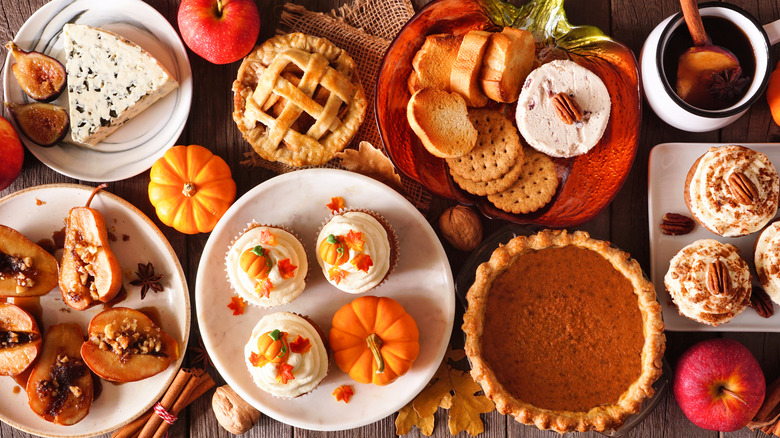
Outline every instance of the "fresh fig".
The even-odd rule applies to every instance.
[[[42,337],[35,320],[31,315],[16,305],[9,303],[0,303],[0,375],[13,376],[23,373],[39,354],[42,344]]]
[[[14,42],[10,41],[5,46],[10,50],[16,61],[11,68],[22,90],[33,99],[43,102],[49,102],[57,98],[65,88],[67,77],[65,67],[57,60],[47,55],[34,51],[27,52],[19,48]]]
[[[70,125],[68,113],[66,109],[53,104],[43,103],[17,104],[6,101],[6,105],[19,125],[22,131],[30,140],[39,145],[44,147],[48,147],[52,146],[63,139],[67,133]]]
[[[122,275],[119,262],[110,248],[105,220],[100,212],[89,207],[95,194],[107,186],[103,184],[95,188],[84,207],[75,207],[70,210],[66,223],[66,231],[59,279],[59,283],[64,303],[77,310],[83,310],[99,302],[108,302],[116,296],[122,285]]]
[[[127,382],[145,379],[164,371],[179,356],[178,343],[143,313],[133,309],[116,307],[102,312],[91,320],[88,331],[88,340],[82,345],[81,354],[88,367],[97,375],[106,380],[118,382]]]
[[[19,232],[9,227],[0,224],[0,297],[18,297],[41,296],[52,290],[58,283],[58,267],[56,259],[41,247],[29,240]]]
[[[77,423],[88,414],[93,398],[93,382],[91,373],[80,356],[80,348],[84,338],[81,329],[75,322],[51,326],[45,334],[45,341],[42,352],[27,382],[26,390],[30,407],[38,415],[48,421],[62,425],[71,425]]]

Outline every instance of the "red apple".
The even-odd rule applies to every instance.
[[[758,362],[748,349],[737,341],[719,338],[703,341],[689,348],[680,358],[675,373],[673,385],[674,396],[683,412],[695,425],[708,430],[728,432],[741,429],[754,417],[763,402],[766,388],[764,375]]]
[[[260,28],[260,16],[254,0],[182,0],[178,12],[178,26],[183,39],[187,46],[194,52],[210,62],[217,64],[225,64],[239,60],[251,51],[257,40]]]
[[[16,179],[20,173],[22,168],[24,153],[23,147],[15,130],[9,121],[0,116],[0,157],[4,157],[0,162],[0,190],[7,188]]]

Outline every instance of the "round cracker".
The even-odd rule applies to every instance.
[[[523,214],[535,211],[547,204],[552,198],[558,188],[558,180],[554,164],[551,158],[528,147],[525,152],[525,163],[518,179],[512,186],[500,192],[488,195],[488,199],[499,209],[516,214]]]
[[[468,114],[470,120],[478,132],[476,146],[469,152],[461,156],[445,159],[452,174],[477,182],[483,182],[498,179],[505,175],[517,160],[519,155],[522,160],[522,150],[518,132],[510,120],[499,111],[484,109],[471,109]]]
[[[497,193],[508,188],[520,177],[524,164],[524,157],[519,155],[512,166],[509,168],[508,172],[497,179],[481,182],[467,179],[455,174],[451,173],[453,180],[464,190],[474,195],[483,196]],[[522,150],[530,150],[529,148],[523,147]]]

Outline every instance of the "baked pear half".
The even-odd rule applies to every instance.
[[[58,284],[58,265],[56,259],[41,247],[31,241],[14,229],[0,224],[0,297],[27,297],[44,295],[53,289]]]
[[[30,366],[37,357],[42,347],[42,337],[35,319],[23,309],[11,303],[0,303],[0,375],[7,376],[14,376],[22,373]]]

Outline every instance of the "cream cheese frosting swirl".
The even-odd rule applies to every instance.
[[[391,249],[388,234],[383,225],[375,218],[369,214],[355,211],[351,211],[337,215],[330,219],[321,230],[317,240],[317,259],[327,280],[342,291],[355,294],[364,292],[380,284],[390,269]],[[320,249],[323,243],[329,236],[340,237],[348,236],[350,232],[355,233],[361,233],[362,249],[356,250],[352,245],[344,245],[348,248],[349,256],[345,261],[339,258],[336,264],[330,264],[323,260]],[[358,268],[358,263],[353,263],[359,257],[369,256],[371,266],[366,270]],[[338,271],[343,271],[340,276]]]
[[[747,263],[740,256],[737,248],[732,245],[719,242],[712,239],[703,239],[694,242],[680,250],[671,260],[669,269],[664,278],[664,283],[679,311],[683,315],[699,322],[715,326],[727,322],[744,310],[749,303],[751,292],[751,277]],[[708,285],[708,277],[711,266],[719,261],[724,264],[728,273],[724,289],[714,293]]]
[[[308,269],[308,265],[304,247],[292,234],[280,228],[257,226],[247,231],[236,240],[231,247],[226,258],[226,268],[229,281],[237,293],[246,300],[261,307],[269,307],[289,303],[300,295],[305,287],[305,279]],[[258,283],[265,280],[250,276],[242,267],[240,262],[242,254],[258,247],[262,248],[262,252],[270,261],[270,268],[266,274],[271,286],[266,294],[262,289],[262,283],[257,290]]]
[[[288,312],[278,312],[264,316],[254,328],[244,350],[245,362],[254,381],[259,388],[275,396],[285,398],[293,398],[309,392],[315,388],[324,378],[327,374],[328,368],[328,360],[327,351],[322,339],[317,330],[304,317]],[[298,336],[308,341],[310,348],[304,352],[295,352],[292,347],[284,353],[286,357],[278,362],[267,361],[256,366],[253,362],[262,354],[257,344],[261,337],[276,330],[278,334],[285,333],[288,345],[294,343]],[[287,366],[286,374],[293,377],[284,383],[283,379],[279,379],[281,363]]]
[[[756,242],[754,260],[759,279],[766,292],[773,301],[780,304],[780,222],[774,222],[761,232]]]
[[[777,212],[780,181],[776,170],[765,154],[737,145],[710,148],[699,160],[690,179],[686,201],[693,216],[707,228],[716,233],[726,237],[740,236],[758,231],[772,219]],[[751,187],[756,192],[747,196],[738,194],[739,190],[744,193],[751,192]]]

